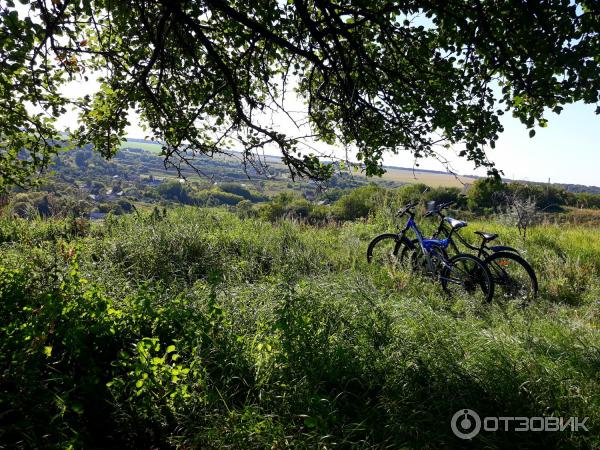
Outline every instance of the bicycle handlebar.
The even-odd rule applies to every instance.
[[[441,215],[441,211],[455,204],[457,202],[453,200],[436,206],[435,208],[425,213],[424,217],[428,217],[435,214]]]
[[[396,214],[399,217],[403,217],[406,213],[415,214],[410,211],[410,210],[416,207],[419,204],[416,202],[412,203],[410,203],[406,205],[403,209],[399,209]]]
[[[440,204],[434,209],[425,213],[423,217],[428,217],[434,214],[442,215],[441,211],[457,203],[453,200],[448,202]],[[409,211],[414,208],[418,205],[418,202],[411,202],[406,205],[403,209],[399,209],[396,214],[398,217],[402,217],[407,213],[414,215],[414,212]]]
[[[441,210],[449,207],[455,204],[457,202],[453,200],[442,204],[437,208],[439,212]]]

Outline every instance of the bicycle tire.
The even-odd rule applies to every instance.
[[[370,243],[367,250],[367,259],[368,263],[372,263],[374,251],[376,246],[382,242],[389,239],[395,241],[393,253],[394,258],[398,256],[400,252],[400,248],[404,245],[405,246],[412,247],[412,242],[404,236],[402,238],[397,234],[390,233],[386,233],[378,236],[373,239]]]
[[[448,284],[450,271],[459,266],[459,261],[469,261],[475,264],[477,268],[476,273],[463,272],[455,272],[464,274],[469,277],[465,283],[467,292],[471,289],[477,289],[477,284],[481,288],[483,295],[483,300],[488,303],[492,301],[494,293],[494,285],[493,278],[485,262],[478,258],[470,254],[460,253],[449,259],[448,264],[440,273],[440,280],[443,288],[447,293],[451,293]]]
[[[504,290],[503,286],[505,286],[507,282],[504,278],[508,272],[507,267],[511,265],[510,263],[501,264],[495,261],[503,260],[504,261],[509,260],[523,267],[523,268],[529,277],[531,286],[531,295],[525,300],[529,300],[536,297],[539,289],[537,277],[531,265],[523,258],[519,255],[511,252],[501,251],[503,252],[496,252],[488,256],[484,261],[488,267],[492,276],[495,286],[499,286],[504,291],[509,292],[508,289]]]

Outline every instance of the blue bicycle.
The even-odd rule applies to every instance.
[[[451,242],[452,233],[468,224],[464,222],[449,218],[450,234],[444,239],[430,239],[424,238],[415,221],[415,214],[414,209],[418,203],[411,203],[397,213],[398,217],[409,216],[404,228],[396,233],[385,233],[374,238],[369,245],[367,252],[367,258],[368,262],[395,266],[399,267],[401,249],[405,247],[411,249],[409,265],[411,270],[421,272],[435,279],[439,280],[445,292],[453,296],[477,298],[487,302],[492,300],[494,288],[493,279],[485,263],[475,256],[463,253],[459,253],[450,258],[446,251]],[[411,229],[417,237],[415,241],[409,239],[406,235]]]

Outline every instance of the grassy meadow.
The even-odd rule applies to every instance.
[[[147,142],[127,141],[127,140],[122,142],[120,147],[121,149],[132,148],[138,148],[156,154],[160,154],[162,150],[161,145],[151,142]]]
[[[500,233],[502,242],[520,248],[539,274],[540,297],[527,307],[498,300],[490,305],[446,298],[437,284],[366,264],[365,252],[370,238],[391,228],[390,218],[382,213],[367,220],[315,227],[287,220],[272,223],[253,218],[241,218],[226,209],[183,207],[160,214],[109,216],[103,224],[74,219],[29,221],[9,218],[0,219],[0,370],[1,414],[0,442],[4,447],[137,448],[465,448],[600,448],[600,230],[581,227],[536,226],[523,242],[515,229],[492,223],[471,223],[464,235],[481,228]],[[471,441],[461,441],[449,429],[453,413],[467,407],[484,416],[587,416],[589,432],[482,432]]]

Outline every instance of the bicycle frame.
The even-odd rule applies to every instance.
[[[432,254],[436,248],[446,249],[452,241],[451,240],[452,230],[445,239],[430,239],[424,238],[416,223],[412,214],[411,214],[405,226],[400,233],[401,238],[404,237],[408,230],[413,230],[415,233],[420,246],[426,258],[428,270],[432,275],[436,273],[436,269],[433,263]],[[440,260],[447,267],[449,265],[445,257]]]

